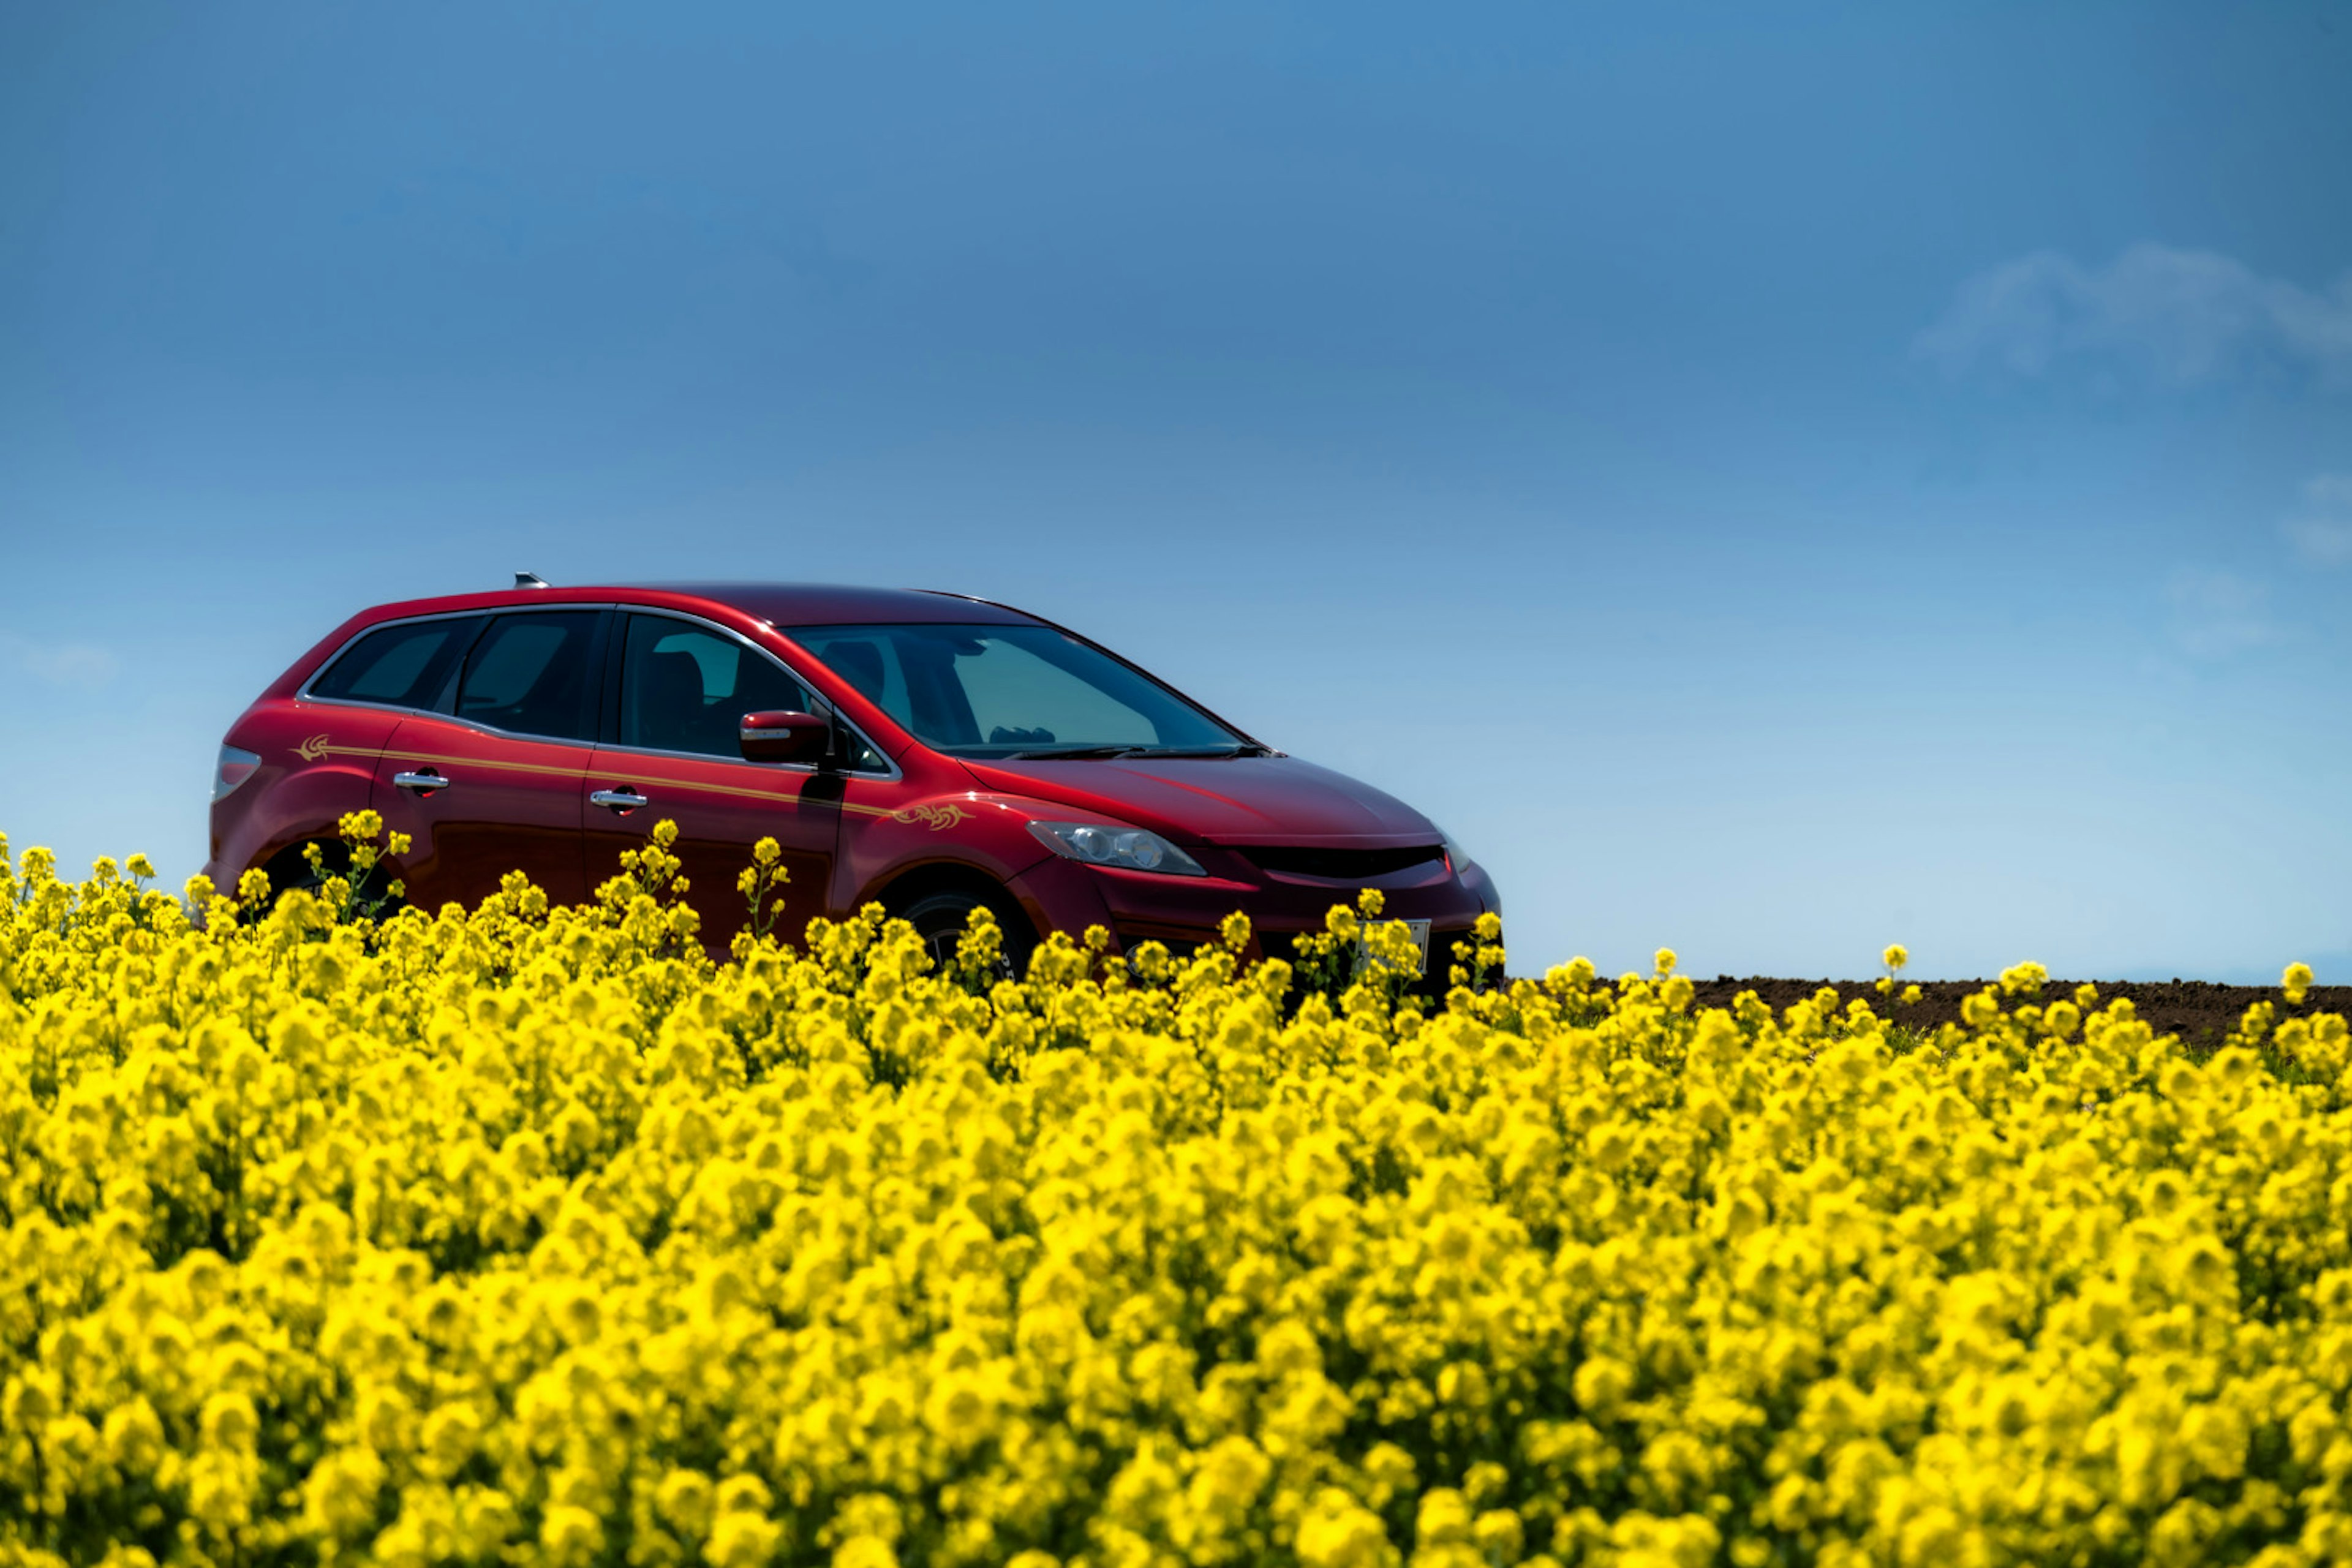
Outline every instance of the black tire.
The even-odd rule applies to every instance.
[[[317,894],[323,886],[325,876],[312,869],[298,846],[287,848],[261,868],[269,883],[268,896],[257,905],[247,908],[240,915],[240,923],[254,924],[276,909],[288,895],[298,890]],[[326,874],[331,874],[348,865],[346,849],[341,843],[320,843]]]
[[[1028,920],[1009,897],[986,898],[957,888],[923,894],[897,913],[914,926],[937,966],[943,971],[952,965],[971,912],[977,908],[988,907],[995,916],[1003,936],[997,977],[1017,979],[1026,974],[1029,958],[1037,943]]]
[[[264,910],[273,910],[287,895],[298,889],[318,895],[330,877],[350,875],[350,849],[341,843],[320,843],[322,870],[314,870],[298,848],[283,852],[265,868],[271,881],[271,892]],[[373,919],[379,923],[404,907],[404,900],[383,895],[373,906]],[[391,879],[385,873],[386,868],[381,867],[368,878],[369,886],[378,886]],[[362,901],[368,898],[368,888],[359,889]]]
[[[340,842],[320,841],[317,846],[320,852],[322,870],[313,871],[303,851],[304,846],[296,845],[280,851],[264,868],[270,880],[272,901],[296,889],[317,892],[327,877],[345,872],[349,866],[349,848]]]

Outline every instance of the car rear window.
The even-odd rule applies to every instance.
[[[520,733],[563,739],[587,739],[593,729],[592,689],[587,679],[589,657],[601,611],[515,613],[498,616],[468,655],[456,708],[459,718]]]
[[[362,636],[310,684],[310,693],[313,698],[421,708],[433,706],[455,664],[482,626],[481,617],[466,616],[387,626]]]

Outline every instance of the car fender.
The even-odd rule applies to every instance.
[[[212,804],[212,857],[205,871],[225,893],[246,869],[265,864],[289,846],[314,839],[337,841],[341,816],[370,806],[375,764],[402,715],[394,711],[372,708],[267,702],[249,710],[231,728],[225,742],[250,752],[261,759],[253,774],[227,796]]]
[[[891,806],[845,799],[838,865],[843,909],[856,910],[909,874],[929,867],[951,865],[977,872],[1009,889],[1019,877],[1055,857],[1027,826],[1034,820],[1101,820],[1117,824],[1115,818],[1032,797],[969,790],[931,795]]]
[[[345,814],[366,808],[372,771],[362,765],[341,762],[281,776],[255,801],[221,845],[209,873],[221,891],[229,892],[243,871],[268,863],[287,848],[310,841],[340,842],[340,820]]]

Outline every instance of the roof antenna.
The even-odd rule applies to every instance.
[[[513,587],[517,589],[529,588],[548,588],[550,584],[531,572],[519,571],[514,574]]]

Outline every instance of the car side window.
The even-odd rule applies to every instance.
[[[394,625],[367,633],[349,647],[310,684],[309,695],[320,700],[357,701],[415,708],[432,708],[443,693],[449,674],[483,624],[479,616],[463,616]]]
[[[856,636],[830,639],[820,630],[803,628],[794,633],[801,644],[871,701],[896,719],[905,708],[906,676],[898,660],[894,646],[886,638]],[[846,768],[854,772],[887,773],[890,764],[879,751],[852,731]]]
[[[765,710],[813,711],[813,700],[802,685],[770,658],[731,638],[664,616],[631,616],[623,658],[618,735],[623,745],[740,758],[739,721],[747,712]]]
[[[593,734],[593,718],[588,665],[600,611],[539,611],[501,616],[493,620],[467,658],[455,706],[457,718],[507,731],[557,739],[586,740]]]

